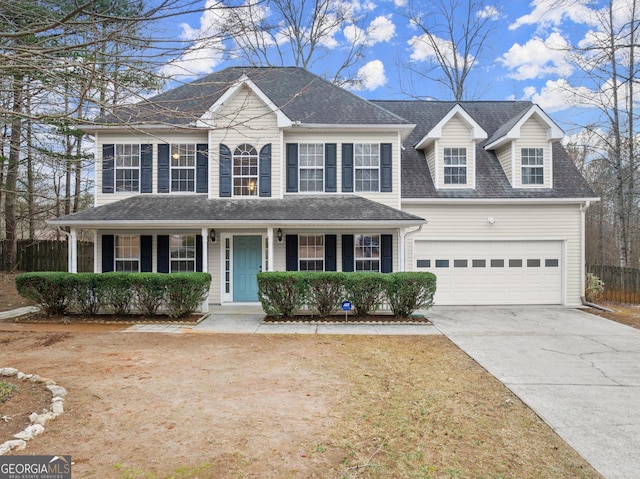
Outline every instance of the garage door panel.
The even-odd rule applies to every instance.
[[[454,242],[432,241],[415,241],[416,266],[429,264],[430,267],[417,267],[421,271],[432,271],[437,277],[436,304],[562,304],[562,270],[561,266],[562,241],[472,241]]]

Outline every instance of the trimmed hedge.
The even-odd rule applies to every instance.
[[[62,272],[35,272],[16,275],[16,288],[20,295],[37,303],[47,315],[62,315],[72,312],[95,316],[100,311],[107,311],[117,315],[127,315],[134,309],[146,316],[154,315],[163,308],[171,318],[181,317],[196,311],[201,302],[205,299],[209,289],[212,276],[208,273],[175,273],[171,274],[151,273],[79,273],[75,274]]]
[[[403,272],[386,274],[370,272],[263,272],[258,274],[258,294],[264,310],[268,314],[278,318],[294,316],[305,305],[323,318],[335,313],[343,300],[350,300],[353,306],[353,315],[364,316],[372,314],[384,303],[388,303],[394,315],[400,317],[408,317],[418,309],[426,309],[432,306],[436,287],[436,277],[432,273],[422,272]]]

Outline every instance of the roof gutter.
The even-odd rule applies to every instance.
[[[589,197],[587,198],[402,198],[401,201],[404,204],[533,204],[556,204],[560,203],[569,204],[581,204],[600,201],[600,197]]]

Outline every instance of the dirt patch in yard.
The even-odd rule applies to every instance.
[[[22,297],[17,293],[15,285],[15,278],[18,273],[10,273],[0,272],[0,312],[16,309],[21,307],[34,305],[34,303]]]
[[[611,312],[601,310],[594,308],[588,308],[589,312],[606,318],[635,328],[640,330],[640,305],[636,304],[609,302],[599,302],[598,304],[611,310]]]
[[[52,378],[68,390],[64,414],[46,425],[46,432],[32,440],[21,454],[71,454],[74,477],[91,478],[347,478],[472,477],[495,478],[596,478],[601,477],[516,397],[444,337],[291,336],[115,333],[67,334],[0,332],[0,364]]]

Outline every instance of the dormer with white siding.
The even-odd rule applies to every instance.
[[[476,189],[476,145],[488,136],[484,130],[464,109],[460,104],[456,104],[414,147],[418,150],[423,150],[433,178],[436,189]]]
[[[562,139],[564,135],[563,131],[549,118],[539,106],[533,105],[520,116],[515,118],[501,126],[488,141],[484,148],[488,151],[494,151],[510,183],[513,188],[536,189],[553,189],[553,143]]]

